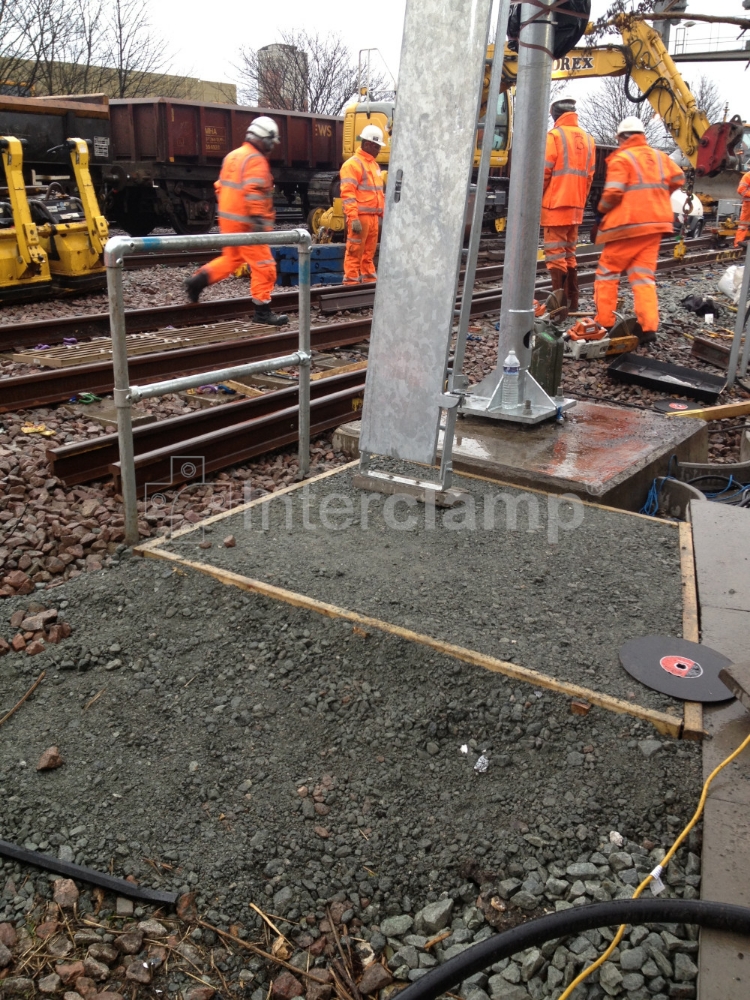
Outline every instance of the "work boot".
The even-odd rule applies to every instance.
[[[199,270],[189,278],[185,280],[184,285],[189,301],[193,303],[198,303],[201,292],[208,286],[209,282],[208,273],[202,269]]]
[[[565,287],[565,280],[567,272],[563,271],[558,268],[549,269],[549,274],[552,284],[552,291],[554,292]]]
[[[637,337],[639,346],[653,342],[657,339],[656,333],[652,331],[644,331],[635,316],[619,318],[609,332],[609,336],[614,339],[629,337],[633,336]]]
[[[567,317],[569,309],[565,285],[567,272],[556,268],[549,271],[552,284],[552,294],[547,301],[547,308],[553,322],[558,323],[563,322]],[[556,299],[556,303],[552,301],[554,295]]]
[[[566,273],[565,288],[568,304],[569,311],[574,312],[578,310],[579,300],[578,277],[577,268],[569,268]]]
[[[254,318],[255,322],[260,324],[276,326],[281,326],[288,323],[288,316],[285,314],[277,314],[272,311],[270,307],[270,303],[257,303],[256,301]]]
[[[636,322],[631,329],[631,333],[638,337],[639,346],[654,342],[658,339],[655,331],[644,331],[641,326],[640,323]]]

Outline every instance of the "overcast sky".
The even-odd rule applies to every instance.
[[[154,0],[152,8],[153,25],[175,53],[173,70],[211,80],[237,82],[233,68],[240,45],[256,48],[275,41],[279,30],[291,26],[322,32],[338,32],[353,52],[366,48],[379,48],[388,69],[397,75],[406,0],[380,0],[376,3],[358,3],[351,0],[279,0],[275,3],[256,0],[219,0],[215,17],[207,16],[205,0]],[[681,63],[680,68],[688,84],[703,72],[715,80],[723,98],[730,101],[730,114],[740,114],[745,122],[750,122],[750,70],[745,70],[745,62],[728,63]],[[687,12],[749,16],[739,0],[690,0]],[[693,52],[699,41],[719,34],[728,41],[735,38],[737,29],[697,24],[687,32]],[[607,0],[593,0],[592,17],[599,17],[608,7]]]

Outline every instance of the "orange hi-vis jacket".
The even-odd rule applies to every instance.
[[[344,212],[348,222],[356,221],[361,214],[383,216],[384,199],[382,173],[374,157],[360,148],[340,168],[341,192]]]
[[[596,150],[594,138],[578,126],[578,116],[573,112],[566,112],[557,119],[555,126],[547,135],[541,222],[542,226],[553,226],[579,224],[583,221],[584,209],[594,175]]]
[[[604,216],[599,228],[596,243],[603,243],[673,231],[673,212],[670,200],[671,193],[685,184],[685,175],[678,165],[664,153],[649,146],[644,135],[639,133],[630,136],[618,149],[607,158],[607,171],[605,183],[598,209]]]
[[[219,179],[215,184],[218,200],[218,215],[221,232],[241,232],[272,231],[275,218],[273,203],[273,177],[266,157],[250,143],[246,142],[240,147],[230,152],[223,161]]]
[[[742,177],[738,186],[737,193],[746,201],[750,199],[750,171],[747,171]]]

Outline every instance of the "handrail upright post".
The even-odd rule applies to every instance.
[[[310,424],[311,420],[310,407],[311,345],[311,307],[310,292],[311,276],[310,272],[311,246],[309,240],[298,245],[299,279],[299,353],[308,359],[299,365],[298,409],[299,415],[298,429],[299,445],[299,472],[302,479],[309,474],[310,460]]]
[[[133,433],[129,392],[129,377],[122,276],[123,272],[123,255],[116,250],[105,255],[111,332],[114,385],[114,399],[116,407],[124,516],[125,544],[129,546],[137,545],[139,539]]]

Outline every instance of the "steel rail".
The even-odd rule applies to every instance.
[[[197,477],[216,471],[297,442],[298,438],[298,405],[292,405],[259,417],[255,417],[206,434],[183,440],[173,445],[137,455],[135,459],[136,485],[141,496],[160,492],[196,478],[196,456],[203,456],[203,461],[198,464]],[[360,384],[310,401],[310,429],[311,437],[336,427],[350,419],[360,410],[364,392],[364,374],[359,372]],[[109,471],[113,476],[116,489],[120,487],[121,475],[119,460],[110,464]],[[182,456],[188,461],[180,463]]]
[[[133,428],[134,452],[138,455],[178,445],[184,440],[213,433],[293,406],[297,404],[297,384],[267,393],[261,396],[246,398],[180,415]],[[113,432],[96,438],[47,448],[46,454],[52,474],[59,478],[68,486],[108,476],[110,465],[118,461],[118,434]],[[333,373],[325,378],[311,381],[311,397],[314,401],[324,396],[358,387],[364,384],[365,372],[361,370],[337,375]]]

